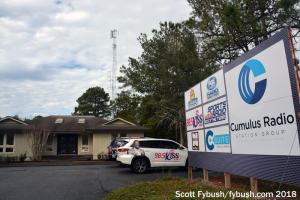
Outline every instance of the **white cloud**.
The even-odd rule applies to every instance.
[[[88,18],[89,14],[90,13],[83,12],[73,11],[75,12],[65,13],[57,13],[54,18],[57,20],[74,21],[72,22],[77,21],[83,20]]]

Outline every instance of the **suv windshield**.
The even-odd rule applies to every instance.
[[[171,141],[161,141],[162,148],[167,149],[177,149],[181,146]]]

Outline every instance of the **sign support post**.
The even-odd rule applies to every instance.
[[[188,180],[192,180],[193,179],[192,172],[193,167],[192,166],[188,166]]]
[[[255,196],[256,196],[258,192],[257,179],[250,177],[250,182],[251,192],[253,192]]]
[[[224,172],[225,184],[225,188],[231,188],[231,182],[230,175],[231,174]]]
[[[208,182],[208,170],[207,169],[203,169],[203,172],[204,182]]]

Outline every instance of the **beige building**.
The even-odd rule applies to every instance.
[[[109,121],[92,116],[72,116],[52,115],[52,116],[40,118],[41,120],[46,121],[52,125],[51,132],[45,145],[42,154],[44,156],[66,156],[70,155],[75,156],[93,156],[93,159],[97,159],[98,153],[108,153],[107,147],[112,139],[116,137],[143,137],[146,132],[150,131],[150,129],[145,127],[139,126],[120,118]],[[26,121],[21,121],[11,117],[7,117],[0,120],[0,156],[17,156],[27,151],[27,161],[33,156],[28,145],[28,142],[23,133],[25,126],[30,126],[30,120]]]

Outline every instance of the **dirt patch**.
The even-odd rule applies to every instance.
[[[203,180],[199,180],[195,179],[190,181],[189,185],[192,186],[194,186],[196,183],[201,184],[206,184],[214,188],[215,189],[219,188],[224,189],[225,189],[225,181],[224,177],[210,177],[209,180],[209,182],[204,182]],[[241,184],[237,183],[236,183],[231,180],[231,189],[245,189],[245,186]]]

